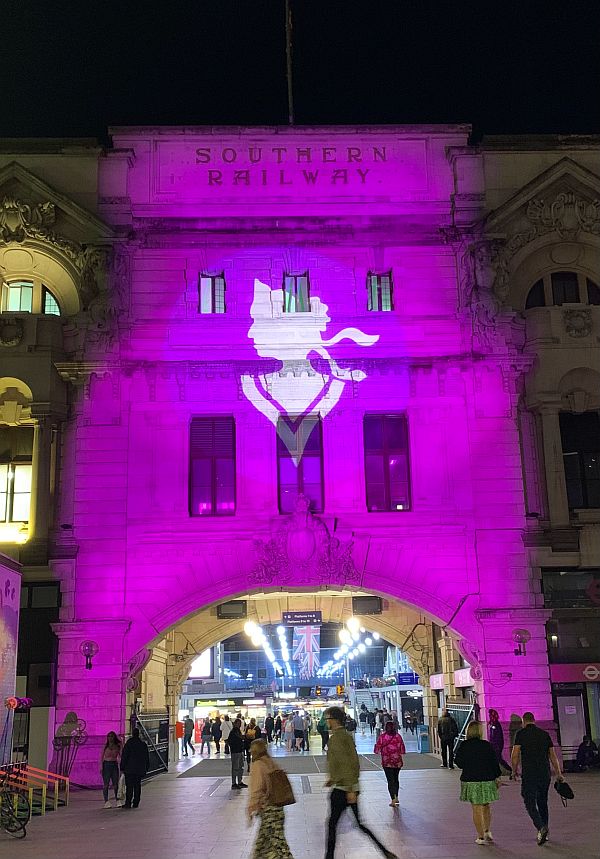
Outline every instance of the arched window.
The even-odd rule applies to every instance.
[[[54,294],[40,281],[34,279],[30,280],[19,280],[6,281],[2,286],[2,293],[0,303],[0,312],[20,312],[39,313],[47,315],[61,315],[60,306]]]
[[[525,311],[536,307],[553,306],[561,306],[565,304],[579,304],[600,305],[600,287],[590,279],[579,273],[568,271],[557,271],[546,275],[534,283],[530,289],[525,302]]]

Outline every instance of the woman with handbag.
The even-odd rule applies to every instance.
[[[260,824],[251,859],[293,859],[284,831],[285,818],[283,806],[295,803],[295,799],[287,775],[275,763],[269,755],[266,740],[259,739],[252,741],[250,749],[253,764],[250,775],[250,788],[247,812],[249,825],[254,815],[260,816]]]

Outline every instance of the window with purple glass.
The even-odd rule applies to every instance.
[[[323,478],[322,431],[320,417],[287,417],[279,419],[277,433],[278,484],[279,512],[283,514],[293,513],[298,495],[302,494],[309,499],[311,512],[322,512],[324,508],[323,495]]]
[[[189,504],[191,516],[226,516],[235,514],[235,426],[233,417],[198,417],[192,419],[190,430]]]
[[[367,508],[370,512],[397,512],[410,510],[410,495],[408,433],[406,416],[402,414],[371,414],[364,417],[365,476]]]

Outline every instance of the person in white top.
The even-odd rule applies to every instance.
[[[224,748],[224,752],[227,756],[230,752],[228,741],[229,736],[231,732],[233,725],[228,714],[225,714],[224,718],[221,725],[222,738],[225,744]]]

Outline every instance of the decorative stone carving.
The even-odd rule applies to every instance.
[[[502,260],[502,242],[481,238],[469,244],[463,244],[461,259],[461,305],[470,309],[474,336],[481,347],[490,348],[498,341],[497,317],[501,309],[500,298],[508,293],[508,279],[507,270]]]
[[[591,309],[568,309],[563,311],[563,320],[566,332],[571,338],[582,338],[588,336],[592,331],[593,326]]]
[[[539,198],[532,198],[526,208],[525,216],[530,225],[527,229],[515,233],[507,243],[504,255],[506,260],[510,259],[518,250],[538,237],[555,231],[562,240],[572,240],[576,238],[581,230],[596,235],[600,235],[600,200],[587,201],[572,192],[562,191],[549,201]]]
[[[47,233],[49,227],[55,223],[55,206],[49,202],[42,202],[33,207],[12,197],[4,197],[0,204],[0,236],[4,242],[14,241],[21,242],[28,237],[37,237],[41,233]]]
[[[300,494],[293,514],[285,518],[276,533],[267,541],[259,540],[255,543],[258,556],[257,564],[248,577],[252,585],[293,584],[295,574],[301,574],[302,582],[312,578],[316,584],[332,584],[337,585],[358,584],[361,578],[352,558],[352,542],[343,542],[331,535],[323,521],[309,511],[309,500]]]
[[[21,319],[13,317],[8,317],[0,321],[0,345],[4,347],[11,347],[18,346],[22,341],[24,334],[24,327]]]

